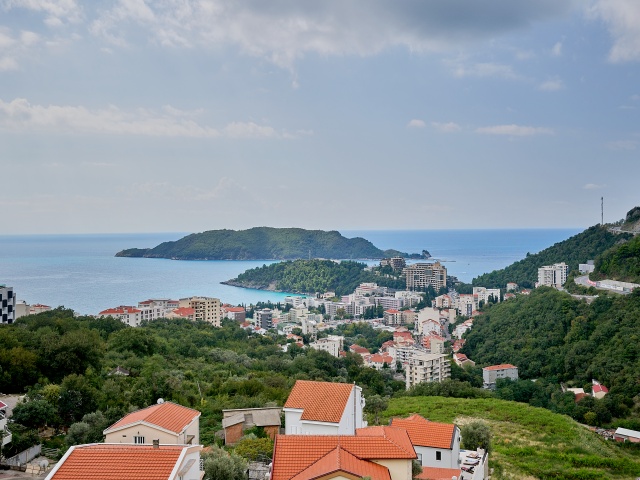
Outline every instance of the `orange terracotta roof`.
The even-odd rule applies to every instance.
[[[462,473],[461,469],[440,468],[436,467],[423,467],[422,472],[415,477],[414,478],[422,480],[451,480],[452,477],[460,478]]]
[[[195,313],[195,309],[190,307],[181,307],[173,310],[172,313],[182,317],[186,317],[193,316]]]
[[[309,480],[321,477],[332,473],[343,472],[360,477],[367,477],[378,480],[392,480],[388,468],[370,461],[359,459],[342,448],[338,446],[306,469],[294,476],[291,480]]]
[[[395,314],[400,313],[400,311],[396,309],[390,309],[388,310],[387,310],[383,313]]]
[[[600,392],[608,393],[608,389],[606,386],[599,384],[592,386],[592,392],[595,393],[602,393]]]
[[[307,381],[303,380],[297,380],[284,406],[286,408],[304,409],[300,419],[305,420],[339,423],[344,411],[350,395],[354,387],[354,384]]]
[[[411,460],[417,457],[405,430],[388,427],[371,427],[363,429],[358,429],[355,436],[307,435],[277,435],[275,440],[272,473],[272,480],[285,480],[294,479],[299,480],[315,478],[331,473],[325,469],[334,468],[339,452],[334,452],[338,449],[349,453],[353,458],[343,455],[341,459],[345,461],[341,470],[364,468],[364,464],[355,465],[355,460],[361,461],[387,459],[400,459]],[[377,476],[377,471],[369,470],[369,474],[373,479],[382,478],[389,478]],[[309,475],[304,476],[305,470]]]
[[[349,347],[349,348],[352,352],[360,354],[366,353],[366,354],[370,353],[368,349],[359,345],[355,344],[354,344]]]
[[[154,425],[177,434],[182,432],[195,418],[200,416],[200,412],[196,410],[170,402],[164,402],[130,413],[106,429],[104,432],[106,434],[117,429],[144,422],[145,423]]]
[[[138,313],[142,311],[134,307],[128,306],[120,306],[120,307],[108,309],[100,312],[99,315],[123,314]]]
[[[501,365],[497,365],[485,367],[484,366],[483,370],[500,370],[518,368],[510,364],[499,364]]]
[[[56,480],[165,480],[169,478],[177,463],[183,450],[188,447],[169,445],[162,445],[159,449],[152,446],[119,444],[93,444],[73,446],[71,452],[50,478]]]
[[[451,449],[453,445],[455,430],[456,428],[454,424],[449,424],[434,422],[428,420],[421,416],[416,414],[411,416],[407,419],[393,418],[391,424],[392,427],[402,428],[406,429],[412,444],[419,446],[446,449]]]

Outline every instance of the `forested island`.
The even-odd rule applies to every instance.
[[[421,254],[410,254],[393,250],[382,250],[376,247],[368,240],[359,237],[348,239],[336,231],[309,230],[294,228],[255,227],[247,230],[214,230],[191,234],[176,241],[164,242],[153,248],[136,248],[121,250],[115,257],[131,257],[160,258],[182,260],[290,260],[304,258],[349,259],[378,259],[396,256],[408,258],[428,258],[429,254],[425,249]]]
[[[352,293],[359,284],[366,282],[374,282],[379,285],[399,289],[405,289],[405,279],[400,275],[376,275],[376,271],[366,270],[367,264],[353,261],[345,261],[337,262],[330,260],[296,260],[277,263],[248,270],[241,274],[236,278],[223,283],[228,285],[266,290],[312,294],[318,292],[334,291],[337,296]]]

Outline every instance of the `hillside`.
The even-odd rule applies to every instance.
[[[542,266],[562,262],[568,263],[570,272],[578,269],[578,263],[584,263],[588,260],[593,259],[610,248],[631,238],[631,234],[612,234],[607,228],[599,226],[593,226],[578,234],[543,250],[536,254],[529,254],[523,259],[503,269],[484,274],[474,279],[472,284],[489,288],[504,288],[507,282],[514,282],[524,288],[533,288],[537,279],[537,270]]]
[[[223,283],[243,287],[290,292],[309,293],[335,291],[337,295],[352,293],[361,282],[375,282],[382,286],[386,286],[394,288],[404,288],[404,281],[376,275],[372,272],[365,270],[366,264],[350,261],[335,262],[331,260],[295,260],[268,265],[248,270],[241,274],[236,278]]]
[[[474,320],[474,327],[465,335],[466,343],[462,351],[479,365],[510,363],[518,366],[520,379],[546,379],[552,382],[570,382],[580,387],[596,379],[604,383],[610,390],[606,407],[614,418],[622,418],[628,415],[638,418],[639,412],[634,406],[634,399],[640,392],[638,377],[640,370],[640,291],[627,295],[602,295],[590,304],[573,298],[568,294],[546,287],[542,287],[533,291],[530,296],[521,295],[516,298],[492,306]]]
[[[640,476],[640,460],[637,454],[610,441],[606,441],[569,418],[546,410],[519,403],[494,399],[468,399],[433,397],[402,397],[391,399],[388,408],[383,414],[382,425],[393,416],[406,416],[413,413],[418,413],[433,421],[454,422],[460,425],[476,419],[484,420],[491,427],[493,438],[493,450],[490,457],[490,468],[494,469],[493,479],[627,479]]]
[[[614,247],[606,251],[595,260],[595,270],[591,277],[593,280],[600,279],[611,279],[635,283],[640,283],[640,236],[636,236],[628,242]]]
[[[395,255],[420,258],[420,255],[411,255],[393,250],[385,251],[379,249],[367,240],[359,237],[348,239],[336,231],[307,230],[296,228],[282,228],[256,227],[246,230],[213,230],[189,235],[176,241],[165,242],[153,248],[141,249],[126,249],[117,253],[116,257],[129,257],[162,258],[182,260],[283,260],[305,258],[351,259],[377,259]]]

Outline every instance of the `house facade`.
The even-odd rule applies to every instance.
[[[490,389],[495,388],[497,379],[507,378],[511,380],[518,380],[518,368],[510,364],[501,364],[483,368],[483,388]]]
[[[363,410],[365,403],[361,388],[353,384],[297,380],[283,408],[285,416],[285,434],[290,435],[353,435],[358,428],[366,427],[367,423],[364,419]]]
[[[175,444],[182,445],[194,445],[199,444],[199,424],[200,412],[196,410],[170,402],[164,402],[130,413],[103,431],[105,438],[105,443],[120,443],[125,444],[148,445],[153,444],[153,440],[158,440],[163,445]]]

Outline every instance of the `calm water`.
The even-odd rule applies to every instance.
[[[177,298],[195,295],[214,296],[230,304],[252,303],[269,300],[279,302],[286,294],[244,289],[221,285],[221,281],[233,278],[247,269],[274,262],[264,261],[176,261],[160,259],[114,258],[114,254],[125,248],[154,246],[162,242],[182,238],[182,233],[153,234],[0,236],[0,282],[14,287],[18,299],[53,306],[63,305],[84,314],[94,314],[104,309],[119,305],[129,305],[148,298]],[[342,231],[346,237],[362,236],[383,249],[391,248],[412,253],[426,249],[436,258],[444,261],[449,273],[467,282],[477,275],[506,266],[524,257],[527,252],[534,253],[579,232],[577,229],[540,229],[536,230],[452,230],[430,231]]]

